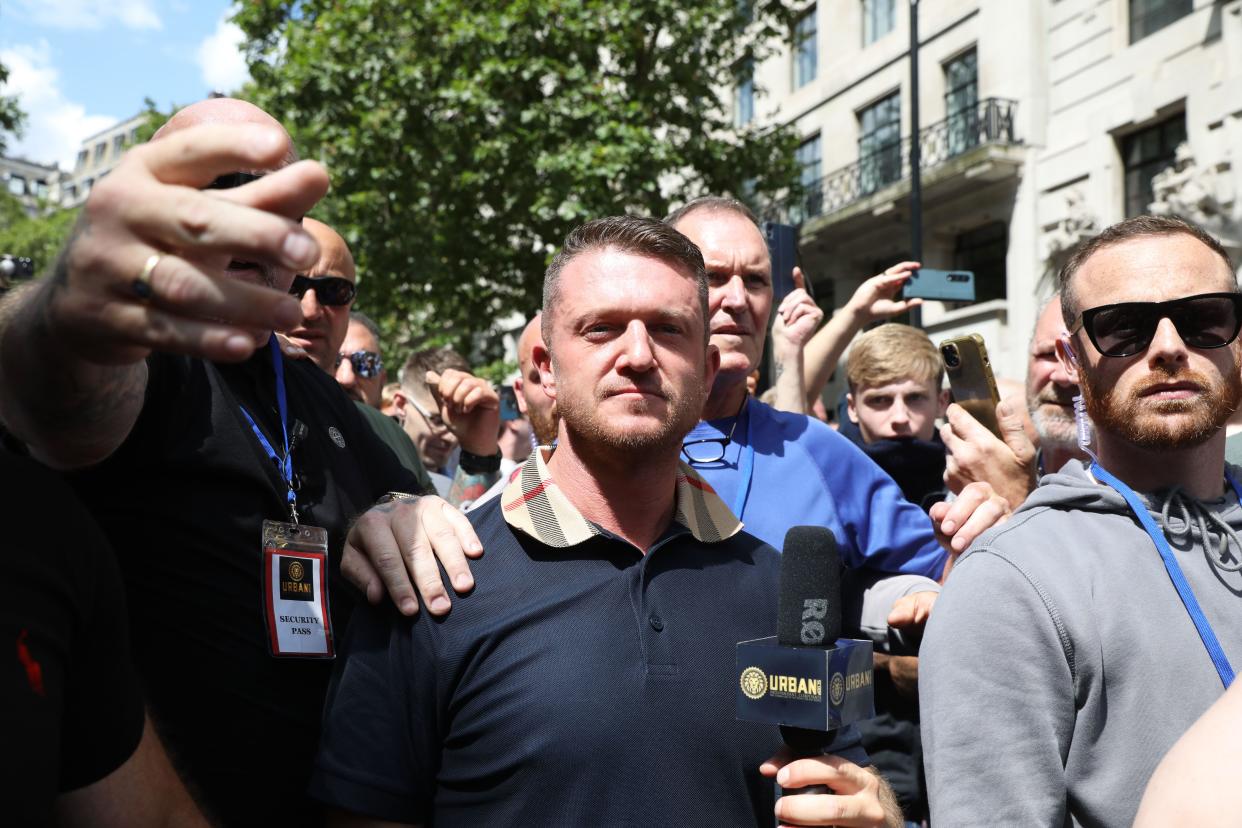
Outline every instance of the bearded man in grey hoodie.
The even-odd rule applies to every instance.
[[[1129,826],[1151,773],[1178,737],[1223,693],[1242,657],[1242,506],[1238,505],[1242,468],[1225,466],[1225,423],[1242,398],[1240,332],[1242,299],[1228,255],[1215,238],[1181,221],[1143,216],[1114,225],[1084,245],[1059,274],[1067,336],[1058,343],[1058,355],[1072,381],[1079,383],[1094,430],[1094,464],[1072,461],[1041,484],[1009,522],[982,535],[957,563],[935,608],[922,647],[920,686],[924,750],[934,825]]]

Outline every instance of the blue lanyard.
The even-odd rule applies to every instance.
[[[753,474],[754,453],[752,419],[748,410],[749,398],[744,405],[743,410],[747,416],[746,445],[740,446],[739,465],[739,478],[738,489],[735,496],[733,512],[740,522],[747,500]],[[738,416],[742,415],[740,411]]]
[[[1162,558],[1165,568],[1183,603],[1226,689],[1230,686],[1234,679],[1235,674],[1212,628],[1195,597],[1163,533],[1132,489],[1097,463],[1092,463],[1090,470],[1095,477],[1115,489],[1126,501],[1132,511],[1154,543]],[[1225,476],[1238,498],[1242,502],[1242,489],[1227,471]]]
[[[287,420],[287,400],[282,357],[278,340],[273,332],[269,340],[269,344],[275,376],[277,401],[281,424],[284,452],[282,457],[278,455],[251,415],[244,406],[239,406],[269,458],[279,467],[287,486],[287,500],[293,522],[297,523],[296,497],[293,481],[293,469],[288,437]]]

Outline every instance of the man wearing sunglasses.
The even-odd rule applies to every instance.
[[[465,518],[439,499],[381,502],[389,491],[410,492],[418,485],[376,438],[330,376],[304,362],[282,359],[271,331],[295,329],[302,314],[289,288],[319,257],[318,245],[299,220],[328,190],[328,174],[316,161],[297,161],[288,135],[274,119],[249,103],[220,98],[185,107],[93,189],[71,238],[47,277],[8,296],[0,311],[0,421],[41,462],[64,470],[116,548],[126,586],[135,659],[159,733],[206,809],[226,824],[316,824],[322,814],[303,796],[331,662],[279,652],[269,579],[284,594],[283,582],[266,566],[273,543],[264,524],[277,522],[283,537],[294,537],[293,525],[323,529],[326,551],[305,582],[331,586],[302,593],[327,610],[314,619],[325,657],[329,616],[336,636],[343,633],[354,600],[340,574],[364,581],[369,598],[379,600],[382,579],[394,570],[436,573],[426,599],[433,613],[448,611],[431,547],[447,555],[448,568],[460,570],[463,546],[481,552]],[[413,588],[404,579],[396,591],[397,605],[408,614],[418,611]]]
[[[329,373],[334,373],[337,363],[337,355],[348,325],[350,308],[356,295],[356,269],[353,257],[344,239],[329,226],[308,216],[303,219],[303,228],[319,245],[319,256],[313,266],[293,277],[290,292],[301,301],[302,322],[285,333],[292,343],[301,347],[318,366]]]
[[[1067,380],[1078,383],[1095,431],[1090,465],[1071,464],[1045,477],[1009,523],[977,541],[954,569],[925,632],[921,682],[924,746],[934,822],[949,825],[1130,825],[1149,775],[1181,734],[1221,695],[1242,662],[1242,516],[1238,491],[1242,470],[1224,463],[1225,423],[1242,398],[1238,336],[1242,304],[1232,265],[1221,244],[1198,228],[1174,219],[1141,216],[1116,224],[1085,244],[1067,263],[1059,279],[1066,332],[1056,346]]]

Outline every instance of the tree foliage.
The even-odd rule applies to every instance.
[[[21,109],[17,97],[0,95],[0,155],[7,150],[7,136],[11,134],[20,137],[25,123],[26,115]],[[0,89],[4,88],[10,72],[4,64],[0,62]]]
[[[483,358],[495,358],[500,344],[479,338],[497,317],[536,310],[547,258],[572,227],[590,218],[625,212],[662,215],[674,204],[704,192],[765,195],[797,186],[796,137],[789,128],[734,127],[729,104],[737,67],[789,28],[788,12],[777,2],[753,7],[742,0],[516,0],[473,4],[436,0],[257,0],[242,5],[234,20],[243,28],[253,83],[245,94],[288,126],[303,156],[321,159],[332,173],[333,191],[315,213],[345,234],[360,264],[360,305],[384,327],[390,349],[445,342]]]
[[[31,258],[37,275],[43,273],[53,263],[60,248],[68,237],[78,214],[78,209],[50,208],[39,210],[35,216],[29,215],[18,199],[6,191],[0,191],[0,253]]]

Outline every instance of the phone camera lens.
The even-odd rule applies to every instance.
[[[951,369],[959,367],[961,363],[959,352],[955,345],[946,345],[941,348],[942,359],[945,365]]]

